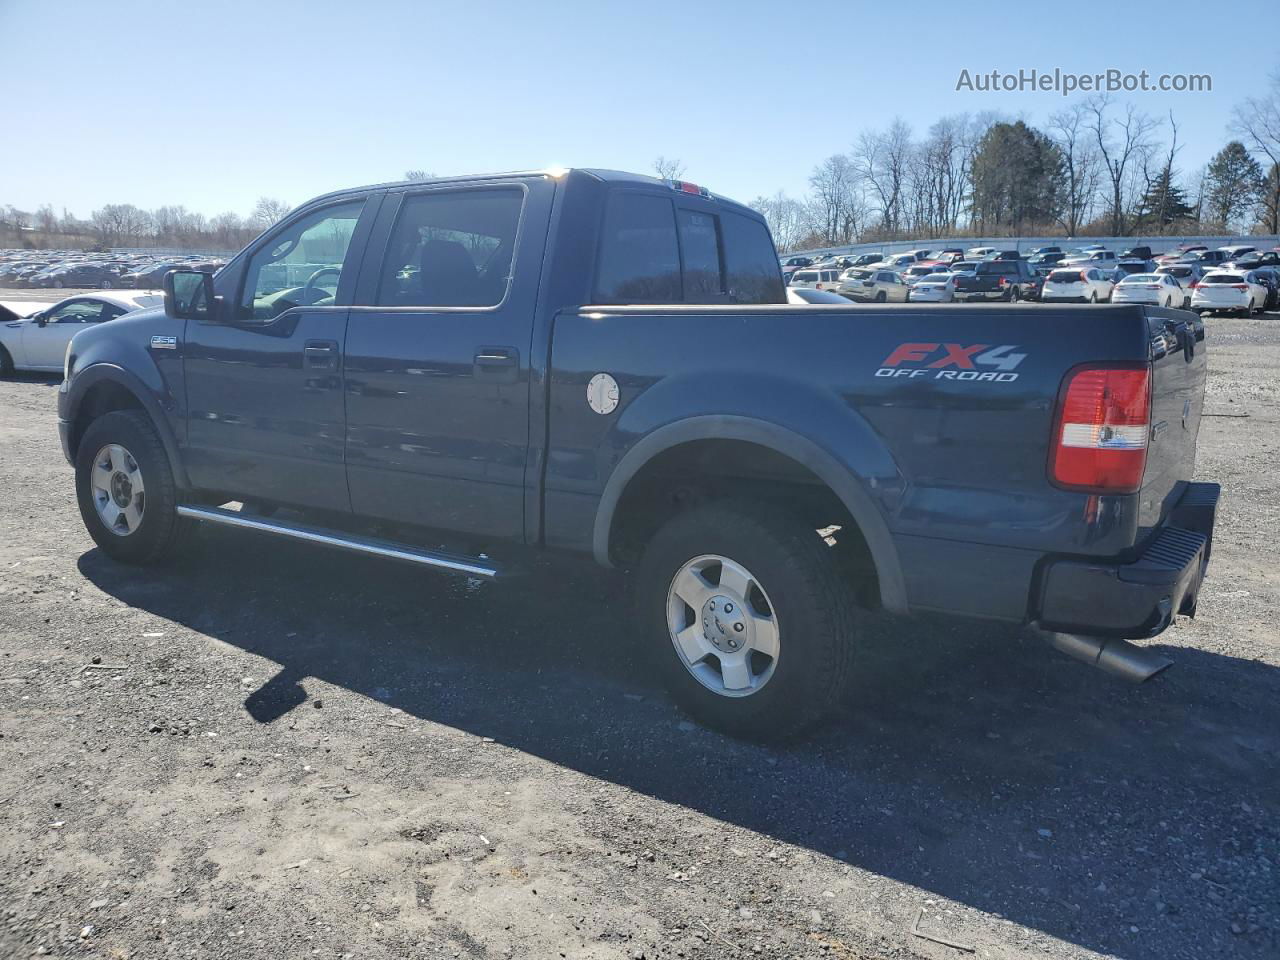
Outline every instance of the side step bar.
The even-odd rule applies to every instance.
[[[182,517],[268,533],[345,550],[413,563],[467,576],[485,579],[495,579],[499,574],[499,569],[482,559],[429,551],[399,543],[257,516],[246,516],[234,511],[215,507],[178,505],[175,512]]]

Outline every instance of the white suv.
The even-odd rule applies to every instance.
[[[910,288],[898,273],[890,270],[854,270],[847,271],[846,277],[837,288],[837,292],[851,299],[862,301],[887,302],[907,302]]]
[[[1109,273],[1105,273],[1100,269],[1082,265],[1074,267],[1060,267],[1050,271],[1043,285],[1040,298],[1042,303],[1065,302],[1078,302],[1097,303],[1110,299],[1114,285]]]

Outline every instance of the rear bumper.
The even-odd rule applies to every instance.
[[[959,301],[974,300],[1003,300],[1007,295],[1003,290],[983,291],[970,291],[956,290],[953,295],[955,300]]]
[[[1213,483],[1191,483],[1167,521],[1136,560],[1130,563],[1073,558],[1050,561],[1042,570],[1035,620],[1044,629],[1069,633],[1132,639],[1152,637],[1164,630],[1178,614],[1194,616],[1198,592],[1208,566],[1220,487]]]

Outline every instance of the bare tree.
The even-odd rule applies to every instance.
[[[871,198],[875,202],[882,227],[889,236],[895,236],[900,228],[902,216],[903,190],[907,175],[912,149],[910,128],[898,117],[885,132],[867,131],[860,136],[851,155],[854,167],[860,178],[871,186]]]
[[[685,167],[679,159],[668,159],[660,155],[653,162],[653,167],[659,179],[670,180],[678,180],[682,178],[685,172]]]
[[[1108,117],[1113,102],[1108,94],[1093,97],[1086,102],[1088,130],[1093,134],[1107,179],[1108,189],[1108,211],[1111,221],[1111,233],[1115,236],[1125,236],[1129,224],[1128,212],[1132,208],[1135,191],[1135,174],[1141,167],[1144,158],[1153,148],[1152,135],[1160,123],[1148,115],[1138,112],[1132,104],[1126,104],[1122,117],[1113,119]]]
[[[35,216],[35,222],[38,229],[45,233],[53,233],[57,231],[58,223],[58,218],[53,208],[50,204],[43,204],[37,210]]]
[[[1053,114],[1049,120],[1049,132],[1061,155],[1063,168],[1063,200],[1058,220],[1068,236],[1078,236],[1081,227],[1088,219],[1099,188],[1101,172],[1101,158],[1090,140],[1086,123],[1088,110],[1086,104],[1077,104],[1072,108]]]
[[[150,214],[131,204],[108,204],[91,213],[91,223],[96,236],[102,244],[110,246],[132,243],[149,234],[153,226]]]
[[[773,236],[776,247],[782,253],[798,248],[808,231],[806,220],[804,204],[780,191],[771,197],[758,197],[749,205],[764,216]]]
[[[1243,136],[1248,147],[1254,152],[1266,158],[1267,175],[1264,182],[1263,209],[1266,229],[1272,233],[1280,232],[1280,173],[1280,70],[1272,74],[1267,92],[1259,97],[1251,97],[1234,109],[1231,127]]]
[[[289,212],[290,208],[288,204],[280,200],[263,196],[258,199],[250,216],[251,223],[261,229],[265,229],[280,221]]]
[[[809,182],[814,192],[815,209],[819,212],[821,234],[825,243],[850,243],[857,235],[860,229],[865,208],[858,191],[858,175],[849,156],[837,154],[826,159],[811,172]]]
[[[421,181],[434,178],[435,174],[422,169],[411,169],[404,172],[404,179],[408,181]]]

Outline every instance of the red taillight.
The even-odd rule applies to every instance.
[[[1055,422],[1049,472],[1053,484],[1068,489],[1093,493],[1120,494],[1136,492],[1140,488],[1146,460],[1150,426],[1150,376],[1148,367],[1124,368],[1085,366],[1070,372],[1060,393],[1058,413]]]
[[[1242,291],[1247,291],[1249,288],[1247,284],[1235,284],[1232,288]]]
[[[1159,284],[1149,284],[1144,287],[1150,290],[1158,290],[1160,286]]]
[[[1008,279],[1004,276],[1000,276],[998,279],[998,285],[1003,286],[1008,283]]]
[[[1079,275],[1080,282],[1087,282],[1087,277],[1085,272],[1081,271]]]

